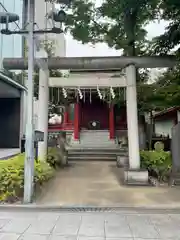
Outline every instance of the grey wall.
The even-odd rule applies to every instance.
[[[0,148],[19,148],[19,144],[20,126],[20,98],[0,98]]]

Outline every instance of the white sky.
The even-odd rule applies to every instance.
[[[119,50],[112,49],[107,46],[106,44],[101,43],[94,45],[96,46],[91,46],[91,44],[86,44],[84,45],[79,42],[75,40],[70,36],[66,36],[66,56],[69,57],[73,57],[92,56],[120,56],[121,54]],[[157,22],[159,21],[155,21],[147,26],[146,28],[148,33],[148,38],[150,39],[156,36],[160,35],[164,32],[166,25],[167,27],[167,22],[163,21]],[[155,80],[164,70],[165,69],[151,69],[149,82],[150,81],[151,82]]]
[[[110,49],[106,44],[101,43],[94,45],[96,46],[91,46],[90,44],[86,44],[84,45],[79,42],[78,42],[71,37],[72,36],[67,36],[66,39],[67,48],[67,52],[66,53],[68,57],[87,56],[115,56],[120,55],[120,51],[118,51],[114,49]],[[146,29],[147,29],[148,33],[148,38],[151,38],[159,35],[163,33],[164,31],[166,25],[167,27],[167,23],[163,21],[159,22],[156,21],[148,25]]]

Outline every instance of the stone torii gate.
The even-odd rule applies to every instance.
[[[136,68],[159,68],[172,67],[176,64],[176,60],[173,56],[159,57],[161,56],[141,57],[121,57],[88,57],[66,58],[59,58],[59,57],[47,59],[48,58],[39,58],[47,63],[48,69],[59,69],[68,70],[70,69],[74,71],[92,71],[101,72],[109,70],[120,70],[124,68],[126,73],[125,77],[119,79],[119,81],[115,80],[116,81],[108,81],[102,85],[107,88],[111,83],[111,87],[126,87],[126,94],[127,116],[128,137],[129,167],[128,172],[126,172],[125,178],[127,181],[146,182],[148,181],[148,175],[147,171],[142,171],[140,168],[139,139],[138,128],[138,118],[137,101],[136,78]],[[35,69],[39,69],[39,70],[40,74],[39,84],[40,88],[39,94],[40,106],[40,118],[46,118],[48,114],[47,110],[48,96],[48,82],[49,74],[41,69],[40,70],[38,62],[40,60],[36,58],[35,61]],[[22,58],[5,58],[3,61],[4,68],[12,70],[27,70],[29,64]],[[48,123],[45,123],[39,130],[43,131],[45,136],[43,149],[47,148],[47,139]],[[93,80],[87,85],[90,87],[95,87],[99,84]],[[67,78],[67,87],[74,86],[74,83],[69,83],[70,79]],[[78,82],[77,80],[76,87],[82,84],[82,81]],[[66,87],[64,82],[62,80],[62,87]]]

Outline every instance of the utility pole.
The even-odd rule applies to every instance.
[[[28,28],[28,71],[27,90],[28,88],[27,95],[27,112],[26,133],[25,159],[24,170],[24,203],[30,203],[32,200],[33,190],[34,168],[34,132],[33,111],[34,83],[33,75],[34,71],[34,33],[33,35],[34,27],[34,15],[35,7],[34,0],[28,0],[28,23],[29,21]]]

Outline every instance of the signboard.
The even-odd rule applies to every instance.
[[[44,132],[36,130],[35,133],[35,142],[39,142],[44,141]]]

